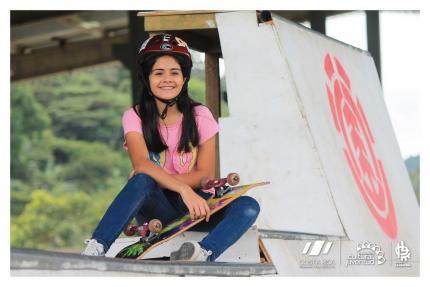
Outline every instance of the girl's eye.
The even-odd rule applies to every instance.
[[[163,74],[163,72],[156,72],[154,73],[153,74],[153,75],[158,76],[162,76]],[[180,74],[179,72],[171,72],[170,75],[176,76]]]

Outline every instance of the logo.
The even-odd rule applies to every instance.
[[[365,242],[357,244],[357,255],[349,255],[346,262],[346,266],[361,265],[382,265],[386,260],[384,254],[379,245],[365,241]]]
[[[353,95],[352,84],[346,71],[339,60],[335,57],[327,54],[324,61],[324,66],[328,81],[326,85],[326,90],[333,119],[334,124],[343,144],[343,152],[358,189],[370,212],[384,232],[392,239],[397,238],[397,223],[396,216],[391,196],[391,192],[385,174],[383,165],[377,156],[374,146],[376,142],[359,99]]]
[[[322,252],[322,254],[328,254],[330,250],[333,243],[329,241],[325,242],[326,241],[316,241],[312,242],[307,242],[303,249],[302,254],[306,254],[310,256],[316,256],[321,254],[321,250]],[[326,243],[325,246],[325,248],[324,245],[324,243]],[[323,251],[323,246],[324,248],[324,250]],[[312,244],[312,243],[313,243],[313,247]]]
[[[160,45],[160,49],[165,50],[172,50],[172,46],[168,43],[163,43],[165,44]]]
[[[334,259],[330,258],[314,258],[321,255],[328,255],[334,242],[328,241],[323,241],[319,240],[315,241],[306,242],[305,246],[304,246],[301,254],[305,257],[300,260],[300,268],[335,268],[336,263]]]
[[[188,47],[185,41],[184,41],[180,38],[179,37],[175,37],[176,41],[178,42],[178,46],[187,47]]]
[[[396,245],[395,249],[395,253],[397,257],[398,261],[397,263],[396,261],[396,267],[411,267],[411,264],[407,262],[410,259],[411,255],[409,248],[405,245],[404,241],[401,241]]]

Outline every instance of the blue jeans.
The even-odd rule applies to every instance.
[[[106,252],[118,236],[131,220],[136,217],[139,223],[147,222],[151,219],[157,218],[165,225],[169,223],[177,218],[186,214],[188,210],[181,197],[178,193],[168,190],[160,188],[156,182],[149,176],[143,173],[139,173],[130,178],[125,186],[113,201],[93,233],[92,237],[102,244]],[[208,259],[208,261],[214,261],[218,257],[229,247],[233,244],[244,234],[255,221],[259,213],[260,209],[258,202],[250,196],[241,196],[229,205],[212,216],[209,222],[205,222],[198,224],[194,230],[206,231],[210,231],[208,235],[199,242],[202,248],[212,251],[212,255]],[[206,199],[211,195],[196,189],[197,194]]]

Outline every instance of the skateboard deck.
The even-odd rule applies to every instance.
[[[191,220],[189,213],[175,220],[166,226],[154,237],[148,241],[139,241],[122,249],[115,257],[118,258],[143,259],[146,253],[160,245],[179,235],[204,220],[206,218],[202,218],[195,220]],[[211,215],[225,207],[239,197],[247,192],[252,188],[268,184],[270,182],[261,182],[257,183],[233,187],[231,191],[218,198],[212,197],[207,200],[210,210]]]

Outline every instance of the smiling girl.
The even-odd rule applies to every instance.
[[[138,103],[123,113],[123,125],[125,141],[124,148],[128,151],[133,168],[131,175],[127,183],[114,200],[97,226],[90,240],[86,240],[86,247],[82,255],[103,256],[121,232],[135,216],[140,224],[156,218],[166,225],[171,221],[189,212],[192,219],[205,217],[210,233],[199,242],[192,241],[184,243],[179,249],[171,254],[170,260],[213,261],[242,236],[255,221],[259,213],[259,205],[252,197],[242,196],[210,218],[210,211],[206,201],[213,193],[201,190],[200,183],[203,177],[215,177],[215,136],[218,131],[218,125],[208,108],[194,101],[189,97],[187,84],[190,78],[192,64],[191,55],[185,42],[179,38],[169,34],[160,34],[150,38],[143,43],[138,55],[138,76],[143,85],[143,90]]]

